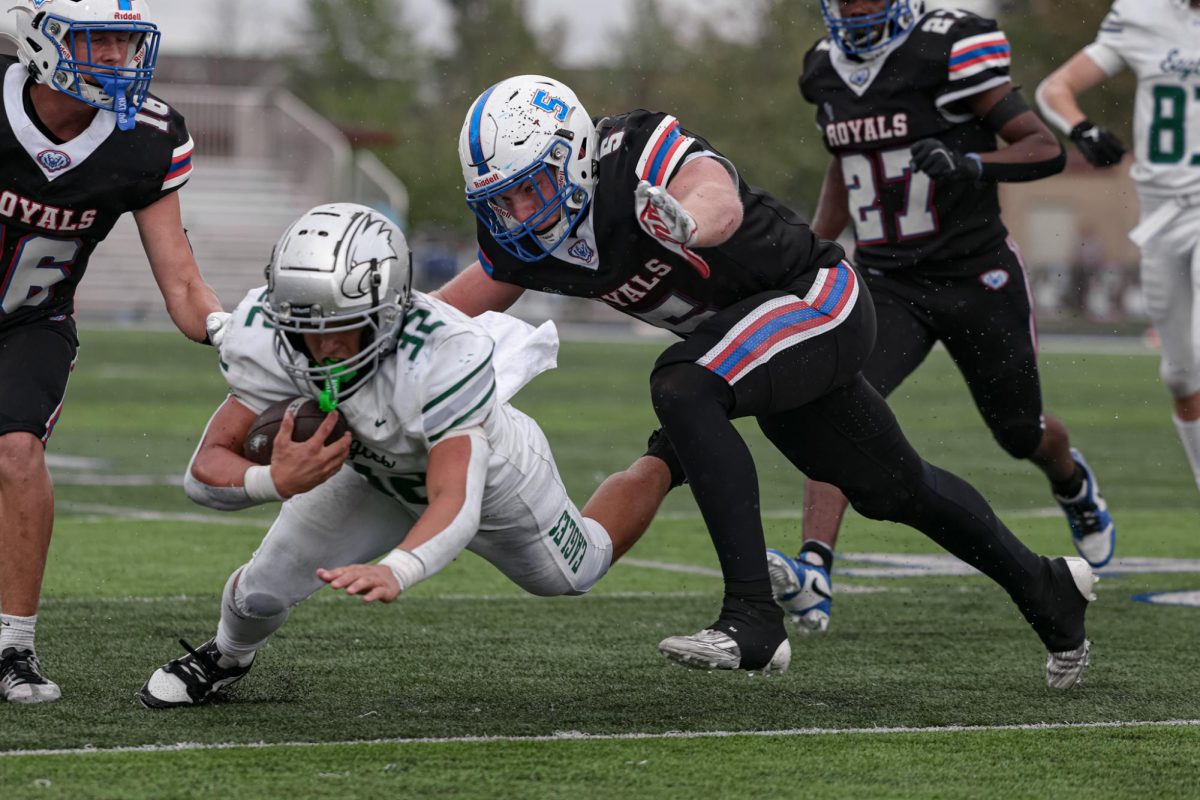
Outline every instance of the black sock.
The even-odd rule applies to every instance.
[[[813,539],[809,539],[804,542],[796,559],[806,563],[813,563],[812,558],[816,558],[819,562],[819,565],[827,572],[831,572],[834,558],[833,550],[826,543]],[[806,557],[807,554],[813,555]]]
[[[1051,482],[1052,490],[1057,497],[1061,498],[1072,499],[1078,496],[1082,490],[1085,479],[1085,475],[1081,467],[1076,462],[1074,472],[1068,479],[1062,482]]]

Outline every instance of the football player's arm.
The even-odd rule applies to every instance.
[[[511,307],[524,292],[524,288],[494,279],[484,270],[480,262],[476,261],[459,274],[438,289],[429,294],[434,297],[456,308],[469,316],[473,317],[488,311],[504,311]]]
[[[742,223],[744,213],[739,192],[727,167],[716,159],[708,157],[694,158],[683,165],[667,185],[667,192],[675,198],[695,223],[695,232],[686,242],[687,246],[699,248],[719,246],[729,239]]]
[[[911,146],[913,168],[925,173],[935,180],[978,182],[985,181],[1018,182],[1036,180],[1061,172],[1065,165],[1065,152],[1051,131],[1036,115],[1010,83],[1005,82],[1000,85],[973,95],[962,101],[969,111],[1006,142],[1008,146],[986,153],[964,152],[955,150],[937,138],[920,139]]]
[[[839,158],[833,157],[828,167],[821,188],[816,210],[810,227],[817,236],[826,240],[836,240],[850,222],[848,194]]]
[[[184,481],[185,493],[196,503],[220,510],[237,510],[265,502],[282,500],[313,488],[331,477],[340,469],[348,453],[351,437],[349,433],[331,445],[324,445],[336,422],[336,414],[329,414],[311,438],[302,442],[292,441],[294,422],[291,412],[284,416],[273,444],[271,465],[260,466],[243,457],[242,450],[246,435],[258,415],[231,395],[214,413],[188,466]]]
[[[438,572],[457,556],[478,532],[490,447],[482,431],[475,429],[466,434],[443,440],[430,449],[426,481],[428,505],[400,546],[375,565],[358,564],[317,571],[317,575],[335,589],[345,589],[348,594],[361,594],[366,602],[377,600],[391,602],[418,582]]]
[[[1008,83],[972,96],[968,101],[972,112],[992,128],[1007,145],[997,150],[979,155],[984,178],[1006,181],[1024,181],[1035,180],[1061,172],[1065,165],[1065,152],[1055,135]]]
[[[1078,104],[1078,95],[1100,84],[1106,79],[1124,69],[1125,63],[1114,50],[1103,45],[1095,44],[1077,53],[1062,66],[1042,81],[1036,92],[1036,101],[1045,118],[1067,135],[1089,162],[1096,166],[1108,166],[1120,162],[1126,149],[1116,136],[1091,122]]]
[[[222,310],[218,297],[203,279],[182,225],[178,192],[172,192],[148,206],[133,212],[143,246],[156,282],[164,299],[167,311],[178,329],[195,342],[206,342],[210,333],[205,324],[209,315]]]

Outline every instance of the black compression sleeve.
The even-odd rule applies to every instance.
[[[1037,162],[1009,163],[997,163],[981,162],[981,179],[1002,182],[1023,182],[1036,180],[1056,174],[1062,171],[1066,163],[1066,154],[1064,149],[1060,146],[1058,153],[1053,158]]]
[[[982,118],[983,123],[992,131],[999,132],[1008,122],[1026,112],[1032,110],[1018,90],[1014,89],[996,103]]]

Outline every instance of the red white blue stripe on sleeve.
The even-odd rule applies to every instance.
[[[162,186],[162,191],[170,190],[183,185],[189,179],[192,172],[192,157],[194,146],[192,138],[189,136],[188,142],[173,151],[171,163]]]
[[[997,31],[965,38],[954,44],[949,61],[949,80],[960,80],[991,69],[1002,68],[1007,69],[1011,62],[1011,47],[1004,33]]]
[[[722,340],[697,361],[732,385],[756,367],[767,362],[777,353],[801,342],[832,330],[845,320],[853,308],[859,294],[858,280],[853,270],[843,261],[834,267],[818,271],[816,279],[805,296],[787,295],[769,300],[753,310],[728,332]]]
[[[478,259],[481,266],[483,268],[487,275],[492,276],[494,269],[493,264],[481,248],[478,248]]]
[[[695,139],[683,133],[676,118],[667,114],[650,136],[637,164],[636,169],[639,180],[647,181],[656,186],[663,186],[672,174]]]

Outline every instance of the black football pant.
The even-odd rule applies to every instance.
[[[874,312],[864,288],[853,310],[841,325],[780,352],[732,384],[695,359],[717,341],[751,309],[764,303],[761,295],[719,312],[688,339],[663,352],[650,379],[654,407],[676,450],[715,547],[726,583],[726,602],[721,617],[782,619],[771,597],[755,467],[747,447],[731,421],[753,415],[770,441],[804,474],[839,487],[863,516],[907,524],[920,530],[957,557],[989,576],[1008,592],[1049,650],[1071,649],[1082,643],[1082,599],[1074,589],[1064,562],[1041,558],[1028,549],[998,520],[984,499],[968,483],[922,460],[907,441],[886,403],[859,373],[874,340]]]
[[[886,398],[921,364],[938,340],[942,342],[964,378],[980,414],[1001,447],[1014,458],[1028,459],[1041,444],[1043,407],[1031,302],[1020,257],[1011,246],[1003,246],[977,275],[933,277],[906,270],[895,273],[868,273],[863,280],[869,285],[876,312],[878,333],[876,347],[862,369],[866,379]]]

